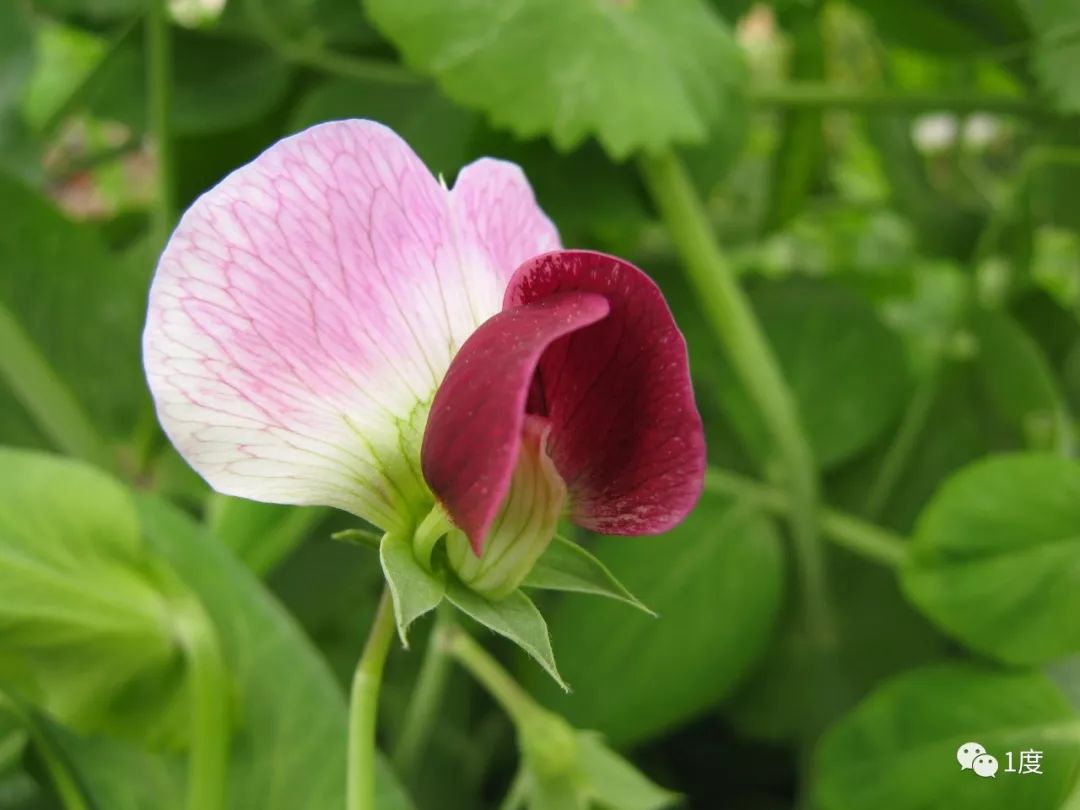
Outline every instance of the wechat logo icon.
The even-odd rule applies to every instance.
[[[995,778],[999,767],[997,759],[986,751],[985,747],[975,742],[969,742],[961,745],[955,754],[962,770],[971,770],[980,777],[987,778]]]

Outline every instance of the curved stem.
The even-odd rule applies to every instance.
[[[187,663],[190,688],[192,730],[189,757],[188,810],[222,810],[225,806],[225,791],[230,733],[228,718],[229,693],[225,663],[216,630],[210,619],[198,603],[190,602],[181,610],[179,635]]]
[[[532,698],[489,653],[468,634],[456,626],[448,626],[443,638],[447,650],[489,693],[520,729],[539,713],[544,711]]]
[[[392,755],[392,762],[399,775],[407,782],[413,775],[430,737],[431,731],[438,714],[448,680],[451,662],[447,652],[446,634],[449,622],[444,605],[439,607],[436,614],[436,622],[429,639],[417,681],[406,714],[403,726]]]
[[[347,777],[347,810],[375,810],[375,795],[376,751],[375,736],[379,693],[384,666],[395,631],[394,612],[388,589],[384,589],[362,654],[353,677],[350,696]]]
[[[907,544],[904,538],[887,530],[838,511],[823,509],[820,513],[820,524],[824,534],[838,545],[874,561],[893,568],[902,564],[907,554]],[[743,477],[725,470],[710,467],[706,474],[705,486],[709,491],[731,495],[772,512],[785,515],[791,512],[790,500],[783,492],[773,487]]]
[[[9,311],[0,303],[0,380],[4,381],[48,439],[58,448],[75,457],[109,470],[116,466],[108,447],[74,395]]]
[[[943,361],[939,359],[933,368],[919,384],[905,411],[895,437],[889,447],[870,488],[863,511],[866,517],[872,520],[877,519],[886,506],[927,424],[931,412],[938,396]]]
[[[702,302],[705,315],[750,396],[762,414],[784,466],[785,479],[791,498],[791,523],[795,557],[800,576],[804,609],[811,637],[822,646],[830,646],[835,636],[835,623],[828,590],[826,564],[817,534],[818,486],[816,466],[794,400],[749,303],[715,239],[702,204],[679,157],[671,151],[658,155],[643,155],[638,159],[642,176],[684,262],[688,278]]]

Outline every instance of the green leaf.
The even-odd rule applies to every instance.
[[[499,601],[492,601],[470,590],[456,581],[452,581],[447,585],[446,595],[450,602],[477,622],[513,642],[535,659],[564,691],[569,689],[557,669],[545,620],[531,600],[519,590]]]
[[[217,627],[237,695],[239,726],[234,732],[227,807],[267,810],[320,810],[345,806],[346,703],[340,686],[300,628],[244,566],[229,555],[227,549],[174,507],[147,494],[136,498],[141,525],[153,548],[169,561],[199,597]],[[380,758],[377,783],[379,810],[409,810],[411,804]],[[151,804],[144,810],[159,810]]]
[[[624,602],[652,616],[657,615],[638,600],[610,571],[603,563],[577,543],[557,535],[521,585],[526,588],[576,592],[603,596]]]
[[[826,734],[817,752],[813,789],[814,805],[822,810],[920,810],[931,807],[964,810],[1010,810],[1014,808],[1057,808],[1073,781],[1080,758],[1080,721],[1058,690],[1042,675],[1022,672],[1010,673],[968,665],[951,664],[918,669],[889,681]],[[958,749],[971,741],[981,745],[998,760],[1000,769],[995,778],[981,778],[972,771],[962,771],[957,758]],[[1042,775],[1005,773],[1010,750],[1018,764],[1021,749],[1043,751]]]
[[[184,693],[178,671],[180,653],[171,618],[168,589],[140,539],[136,513],[129,494],[115,481],[90,466],[39,453],[0,447],[0,627],[5,642],[0,650],[0,675],[14,681],[24,693],[66,723],[83,731],[125,727],[141,700],[152,694],[157,717],[167,716],[183,703]],[[160,739],[162,730],[154,728],[139,736]]]
[[[476,116],[453,105],[432,84],[425,82],[406,84],[372,80],[338,78],[318,84],[304,96],[291,117],[289,127],[293,130],[300,130],[320,122],[350,118],[365,118],[378,121],[394,129],[417,153],[433,173],[446,175],[448,182],[469,159],[469,142],[477,124]]]
[[[975,314],[971,325],[978,344],[980,377],[992,403],[1000,415],[1023,436],[1031,449],[1049,450],[1072,445],[1072,431],[1067,411],[1052,370],[1035,341],[1009,317],[1000,313],[983,311]]]
[[[752,293],[753,304],[793,393],[819,465],[828,468],[854,456],[883,434],[898,418],[908,391],[906,360],[900,339],[883,325],[867,301],[830,283],[795,280],[761,287]],[[772,456],[773,443],[756,406],[745,394],[732,369],[718,354],[715,362],[720,380],[718,391],[723,408],[739,434],[756,457],[767,462]]]
[[[578,732],[578,767],[587,782],[586,794],[600,807],[622,810],[661,810],[679,802],[679,796],[658,786],[642,774],[629,762],[608,748],[599,734],[587,732]]]
[[[428,571],[416,560],[411,543],[407,539],[386,533],[380,545],[380,557],[383,571],[393,599],[395,618],[399,636],[403,646],[408,647],[407,633],[410,626],[416,619],[436,608],[446,595],[446,585],[443,578]]]
[[[329,514],[329,510],[315,507],[295,507],[263,503],[215,494],[210,500],[207,513],[208,527],[211,533],[221,540],[254,572],[261,575],[271,570],[294,550]]]
[[[119,436],[128,433],[140,412],[149,408],[149,398],[139,380],[143,379],[139,335],[145,312],[145,295],[152,267],[110,253],[95,230],[64,218],[51,204],[16,181],[0,176],[0,207],[6,213],[0,220],[0,300],[12,313],[86,409],[101,432]],[[25,443],[21,435],[9,435],[6,420],[0,420],[0,439],[12,443]],[[14,408],[7,391],[0,387],[0,413]]]
[[[625,610],[623,605],[599,601],[584,610],[577,599],[563,599],[549,609],[552,635],[559,645],[561,665],[575,692],[564,696],[543,680],[522,672],[525,681],[544,704],[568,718],[575,726],[599,730],[618,747],[635,744],[677,726],[719,703],[763,652],[774,629],[783,596],[784,563],[780,540],[771,523],[754,510],[717,495],[707,494],[684,524],[660,538],[597,538],[593,549],[629,587],[660,614],[658,619]]]
[[[1040,453],[995,456],[972,464],[951,478],[939,491],[919,519],[902,581],[907,596],[935,623],[974,649],[1013,664],[1043,663],[1080,650],[1080,626],[1073,620],[1080,612],[1080,462]]]
[[[486,113],[493,124],[526,139],[547,134],[561,151],[570,151],[591,135],[596,137],[613,158],[622,159],[639,150],[659,150],[676,143],[700,143],[726,119],[728,110],[744,92],[744,72],[739,51],[725,24],[701,0],[636,0],[632,2],[561,0],[526,0],[513,4],[479,4],[465,0],[418,0],[406,4],[391,0],[367,0],[367,12],[378,28],[401,49],[408,64],[436,79],[450,98]]]
[[[837,549],[829,549],[827,560],[837,622],[835,645],[824,649],[807,635],[805,624],[792,615],[762,660],[724,707],[727,719],[742,736],[776,742],[786,741],[803,742],[816,738],[826,726],[861,699],[882,680],[898,672],[939,659],[946,651],[945,641],[925,619],[902,597],[893,571]],[[888,644],[881,643],[883,628],[888,628]]]
[[[1076,80],[1077,71],[1080,67],[1080,41],[1074,35],[1077,18],[1077,7],[1073,0],[1019,0],[1019,5],[1036,37],[1032,58],[1034,72],[1044,93],[1049,97],[1059,111],[1070,113],[1080,112],[1080,84]]]
[[[250,40],[174,28],[174,82],[172,103],[172,124],[175,134],[197,136],[235,128],[259,120],[277,107],[289,91],[293,76],[292,68],[274,51]],[[146,54],[140,38],[125,40],[98,79],[87,99],[91,111],[99,118],[121,121],[139,132],[146,127]]]

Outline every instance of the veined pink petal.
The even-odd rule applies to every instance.
[[[534,406],[553,423],[548,450],[569,491],[572,519],[578,524],[605,534],[648,534],[664,532],[680,522],[697,502],[702,488],[705,468],[705,442],[690,380],[686,344],[658,287],[641,270],[618,258],[594,251],[557,251],[528,260],[515,273],[505,295],[504,308],[527,307],[570,292],[603,295],[611,311],[605,319],[571,333],[548,348],[540,358],[535,377]]]
[[[463,345],[435,396],[424,438],[421,457],[424,476],[458,528],[465,533],[478,556],[482,554],[486,536],[508,492],[520,447],[530,385],[543,352],[561,337],[607,316],[610,307],[602,295],[571,291],[499,313],[482,325]]]
[[[342,121],[318,126],[280,142],[201,197],[183,217],[160,261],[151,291],[144,341],[145,367],[163,427],[186,460],[220,492],[264,501],[337,506],[390,529],[427,496],[417,463],[427,408],[455,352],[477,326],[499,310],[506,279],[518,262],[559,244],[554,228],[536,205],[520,171],[492,160],[463,169],[461,190],[446,191],[398,135],[373,121]]]
[[[508,491],[526,411],[545,417],[550,427],[547,450],[569,492],[573,520],[582,525],[608,534],[642,534],[663,532],[678,523],[696,503],[702,487],[705,465],[704,437],[690,382],[686,345],[658,288],[642,271],[618,258],[588,251],[558,251],[531,258],[516,271],[505,293],[504,310],[481,326],[460,350],[435,398],[424,439],[422,461],[424,476],[458,527],[465,532],[478,556],[482,553],[488,529]]]

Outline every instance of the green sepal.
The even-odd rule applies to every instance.
[[[536,660],[553,679],[566,691],[571,691],[558,672],[551,646],[547,625],[540,612],[529,598],[520,590],[515,591],[505,598],[494,602],[455,581],[451,581],[447,584],[445,593],[450,602],[477,622],[515,643]]]
[[[382,543],[382,536],[376,532],[371,530],[359,528],[349,528],[331,534],[331,538],[335,540],[352,544],[379,551]]]
[[[589,810],[593,808],[608,810],[663,810],[678,803],[680,796],[657,785],[641,773],[629,762],[608,747],[600,734],[592,731],[574,731],[574,760],[571,766],[559,773],[546,772],[524,755],[522,770],[514,785],[519,784],[524,803],[528,810]]]
[[[436,608],[446,596],[446,584],[442,577],[427,570],[415,559],[410,539],[387,532],[379,546],[381,566],[391,592],[397,629],[402,645],[408,649],[407,631],[410,625],[418,618]]]
[[[603,563],[580,545],[557,534],[548,548],[522,583],[522,587],[549,590],[567,591],[602,596],[626,603],[654,617],[656,613],[644,604],[625,587]]]

